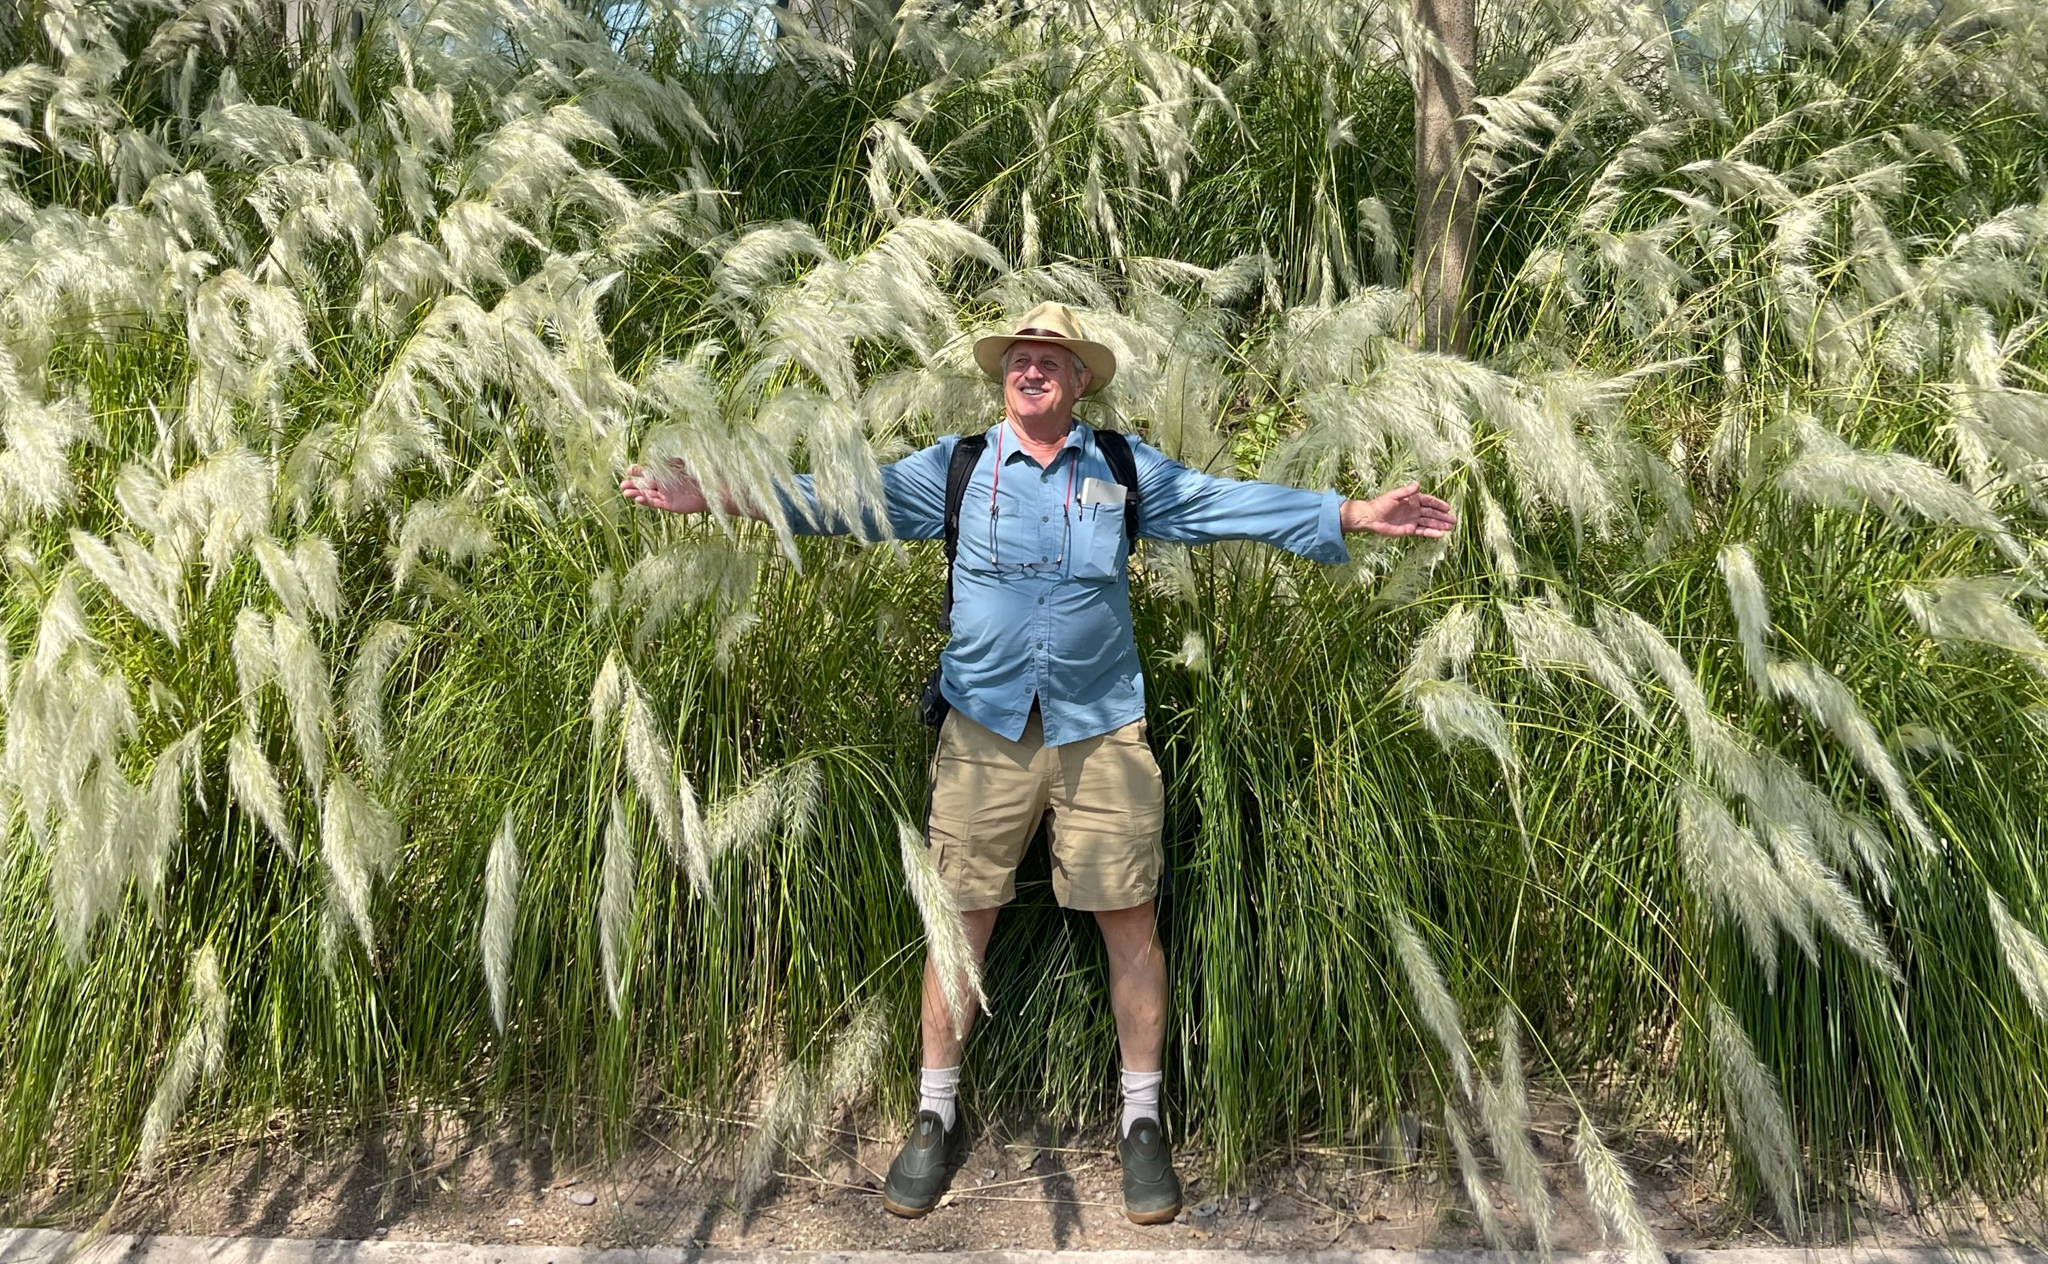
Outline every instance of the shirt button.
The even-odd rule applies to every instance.
[[[1049,522],[1049,515],[1041,515],[1041,523]]]
[[[1041,473],[1041,482],[1044,483],[1049,480],[1049,473]]]
[[[1050,559],[1048,555],[1041,555],[1041,562],[1049,562]]]
[[[1041,595],[1037,600],[1037,604],[1041,605],[1045,604],[1045,598]]]

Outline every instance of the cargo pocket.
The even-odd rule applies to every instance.
[[[1081,579],[1112,580],[1122,576],[1124,565],[1124,510],[1122,505],[1091,505],[1076,508],[1077,518],[1073,526],[1072,559],[1069,572],[1072,577]]]

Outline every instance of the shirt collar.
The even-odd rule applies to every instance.
[[[1003,433],[1010,429],[1006,418],[999,421],[986,432],[986,440],[991,444],[996,443],[999,437],[1003,439],[1004,463],[1008,464],[1027,455],[1016,441],[1015,432]],[[1071,421],[1069,429],[1062,446],[1062,454],[1067,451],[1083,449],[1093,429],[1078,418]],[[1053,464],[1057,464],[1060,457],[1056,456]]]

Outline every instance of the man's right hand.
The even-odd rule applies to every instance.
[[[621,494],[640,506],[674,513],[689,514],[705,512],[709,507],[708,501],[697,481],[690,476],[680,461],[670,461],[658,472],[639,465],[629,467],[620,485]]]

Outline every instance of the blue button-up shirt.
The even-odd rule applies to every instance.
[[[1022,737],[1034,699],[1041,709],[1045,742],[1052,747],[1107,733],[1145,715],[1144,684],[1131,613],[1123,505],[1082,503],[1086,480],[1115,481],[1088,425],[1076,422],[1049,467],[1023,452],[1004,422],[992,428],[962,502],[954,579],[953,630],[941,659],[944,697],[973,720],[1013,741]],[[1339,522],[1340,495],[1209,475],[1189,468],[1133,437],[1142,537],[1186,545],[1249,538],[1328,564],[1348,560]],[[950,436],[880,470],[889,529],[899,539],[943,538],[947,471],[958,437]],[[810,476],[799,476],[784,507],[799,534],[843,534],[855,527],[820,512]]]

